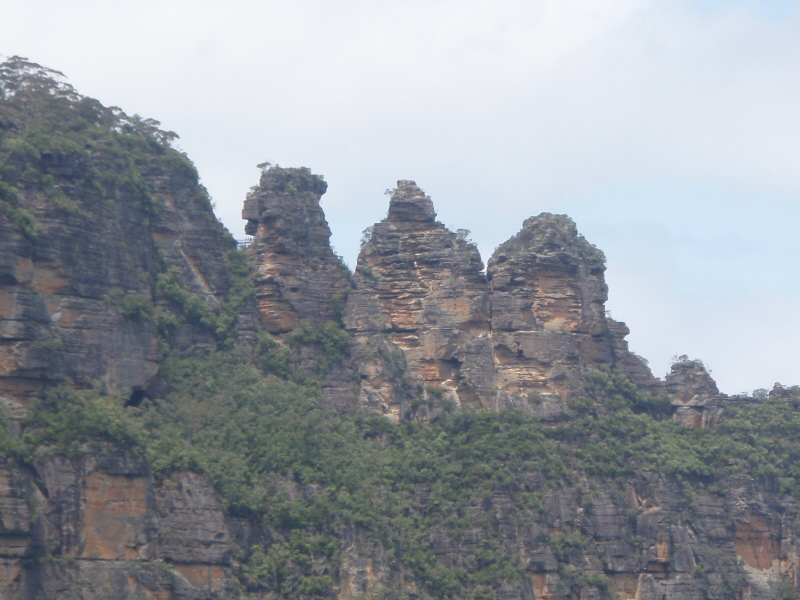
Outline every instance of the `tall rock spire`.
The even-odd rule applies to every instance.
[[[400,179],[392,197],[387,218],[373,227],[370,238],[362,248],[345,312],[345,324],[358,341],[363,382],[362,401],[368,407],[396,419],[407,419],[412,411],[411,403],[423,397],[430,406],[437,403],[488,405],[493,369],[489,336],[489,311],[488,290],[479,253],[475,246],[434,220],[436,215],[430,198],[412,181]]]
[[[425,194],[423,190],[417,186],[415,182],[410,180],[399,180],[390,201],[388,213],[386,220],[400,226],[417,223],[434,224],[436,215],[431,198]]]
[[[628,351],[624,338],[628,328],[608,318],[605,311],[606,294],[604,254],[580,236],[574,222],[566,216],[546,213],[526,220],[521,231],[497,249],[489,263],[486,276],[476,246],[436,221],[432,202],[413,181],[400,180],[392,196],[387,218],[374,226],[361,251],[345,313],[345,325],[355,336],[362,381],[361,400],[367,407],[396,419],[430,418],[430,411],[413,410],[414,406],[434,406],[436,400],[495,409],[520,408],[552,421],[568,416],[567,398],[582,393],[586,369],[615,366],[648,392],[664,388],[650,372],[645,361]]]
[[[574,222],[568,216],[543,213],[525,221],[520,232],[499,247],[489,261],[487,273],[491,288],[493,340],[497,370],[496,382],[501,404],[515,403],[514,398],[536,398],[535,412],[546,418],[557,418],[566,411],[564,399],[583,391],[582,373],[586,368],[617,367],[641,386],[657,386],[658,382],[641,359],[629,352],[623,338],[628,332],[627,327],[608,318],[605,311],[608,289],[604,279],[605,259],[604,254],[579,234]]]
[[[248,196],[242,214],[247,221],[247,232],[255,237],[248,250],[248,259],[256,274],[256,292],[261,320],[270,333],[284,333],[292,330],[301,320],[312,321],[332,320],[337,318],[337,303],[341,304],[348,284],[347,275],[330,245],[330,231],[319,201],[328,187],[322,177],[311,173],[308,168],[284,168],[273,166],[262,172],[260,183]]]

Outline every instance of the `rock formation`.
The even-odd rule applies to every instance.
[[[331,233],[319,203],[327,188],[325,181],[305,168],[289,169],[273,166],[263,170],[259,186],[253,189],[246,199],[242,215],[247,222],[246,233],[255,237],[248,249],[248,259],[255,272],[256,295],[262,322],[267,331],[278,334],[292,331],[301,321],[312,322],[339,319],[348,286],[348,272],[332,250],[329,242]]]
[[[470,511],[477,522],[483,516],[493,520],[499,533],[498,545],[511,549],[520,560],[522,577],[499,584],[498,597],[522,600],[571,600],[575,598],[615,598],[619,600],[760,599],[778,599],[795,594],[799,547],[790,530],[798,509],[795,500],[781,501],[771,493],[764,495],[756,482],[748,478],[725,480],[728,491],[723,497],[700,491],[692,496],[692,507],[686,507],[685,497],[673,482],[652,473],[618,481],[597,478],[580,481],[571,491],[565,487],[541,489],[541,510],[522,510],[506,492],[498,490],[482,503],[475,502]],[[404,589],[415,595],[420,591],[414,580],[389,558],[379,542],[347,531],[347,554],[340,598],[353,598],[352,585],[358,583],[363,594],[381,596],[389,589]],[[491,531],[476,525],[455,539],[440,526],[430,541],[438,560],[452,568],[474,572],[481,562],[475,556],[490,546]],[[582,584],[589,573],[604,573],[596,579],[597,587],[588,592]]]
[[[719,392],[717,385],[701,360],[689,360],[684,354],[675,362],[665,380],[666,389],[675,408],[675,419],[688,428],[696,429],[716,426],[720,422],[724,407],[725,396]]]
[[[157,486],[143,458],[103,447],[73,460],[58,455],[38,461],[33,471],[24,472],[5,462],[0,466],[2,521],[0,533],[0,597],[49,599],[64,598],[186,598],[209,599],[234,594],[235,586],[231,565],[233,541],[216,495],[205,478],[189,473],[181,473]],[[36,553],[46,558],[34,562],[29,558]]]
[[[402,180],[392,195],[387,218],[374,226],[359,256],[345,318],[347,329],[355,334],[362,379],[361,397],[364,405],[399,420],[407,417],[414,398],[443,398],[456,406],[463,405],[498,409],[518,407],[552,420],[567,415],[566,399],[582,392],[584,370],[605,367],[621,369],[648,392],[660,387],[643,360],[629,352],[624,337],[628,332],[624,324],[607,319],[605,311],[604,255],[582,237],[569,217],[544,214],[525,221],[522,231],[500,247],[490,261],[485,277],[478,249],[436,221],[432,202],[414,182]]]
[[[210,199],[189,159],[168,145],[169,133],[158,130],[156,122],[126,116],[41,75],[48,70],[12,58],[20,86],[12,87],[0,76],[0,143],[2,156],[0,178],[0,417],[10,436],[19,438],[32,411],[57,387],[88,389],[138,403],[147,395],[159,395],[158,375],[166,347],[178,351],[197,344],[215,346],[227,325],[239,331],[241,340],[256,326],[255,313],[242,304],[237,322],[213,322],[230,296],[233,277],[229,257],[236,243],[213,214]],[[0,598],[210,598],[233,593],[230,541],[219,500],[204,476],[183,472],[157,486],[145,457],[99,441],[66,454],[42,447],[36,457],[8,453],[0,467]],[[35,121],[38,128],[32,137],[28,126]],[[30,85],[31,70],[39,80]]]
[[[235,244],[214,215],[205,190],[198,183],[196,171],[172,149],[176,166],[170,170],[158,153],[143,154],[137,166],[120,166],[116,174],[124,184],[97,185],[107,177],[107,156],[89,150],[82,156],[42,154],[37,165],[58,191],[58,204],[51,199],[55,192],[40,189],[38,181],[26,179],[25,171],[16,182],[17,197],[35,219],[37,235],[26,235],[3,215],[0,221],[0,398],[5,403],[26,405],[47,386],[70,380],[82,386],[94,381],[116,390],[144,389],[159,370],[159,330],[152,317],[157,277],[171,269],[188,291],[202,298],[211,311],[217,310],[231,285],[226,253]],[[210,337],[185,326],[179,333],[189,341]]]
[[[500,406],[527,405],[544,418],[559,418],[565,414],[564,400],[583,391],[582,373],[586,368],[618,367],[640,385],[653,388],[659,385],[643,361],[628,351],[624,338],[628,331],[624,324],[613,321],[606,316],[607,287],[604,280],[605,259],[602,253],[578,234],[575,224],[569,217],[545,213],[524,221],[522,230],[496,250],[489,262],[487,274],[491,287],[492,329]]]
[[[346,328],[355,335],[363,381],[361,395],[363,404],[396,420],[405,418],[412,400],[421,396],[431,400],[440,399],[455,405],[488,406],[492,392],[493,369],[489,336],[489,297],[481,259],[476,247],[447,229],[437,221],[432,202],[413,181],[399,180],[391,199],[387,218],[375,225],[359,256],[345,315]]]
[[[745,397],[725,397],[701,362],[680,357],[662,384],[626,345],[627,327],[605,313],[604,257],[565,216],[544,214],[526,220],[521,231],[495,251],[485,273],[476,246],[438,222],[431,200],[413,181],[399,180],[386,219],[372,227],[351,280],[329,245],[330,232],[319,204],[326,182],[306,169],[267,168],[245,204],[252,281],[232,239],[215,218],[192,165],[154,124],[105,107],[48,78],[46,69],[14,57],[0,72],[0,382],[0,600],[216,600],[222,598],[381,600],[729,600],[786,600],[798,597],[800,490],[792,433],[799,430],[800,388],[780,386]],[[43,132],[28,138],[22,120],[42,116]],[[432,421],[398,426],[357,413],[361,409],[398,421]],[[698,435],[665,421],[671,416],[688,428],[718,427]],[[751,429],[742,414],[759,417],[767,415]],[[592,397],[591,380],[609,387]]]
[[[310,325],[340,321],[349,289],[349,270],[334,253],[330,243],[331,233],[319,202],[328,186],[322,177],[311,173],[308,168],[285,168],[271,166],[262,170],[259,186],[253,188],[245,200],[242,216],[247,221],[246,233],[255,236],[246,251],[248,262],[254,275],[255,293],[262,327],[276,338],[277,344],[282,344],[284,336],[301,324]],[[357,394],[352,361],[340,356],[341,360],[327,368],[323,380],[323,394],[328,405],[346,411],[355,408]],[[321,357],[319,348],[306,347],[305,364],[299,368],[308,372]]]

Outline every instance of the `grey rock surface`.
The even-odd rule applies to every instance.
[[[255,284],[261,321],[268,332],[278,334],[290,332],[302,321],[313,322],[338,320],[348,287],[348,273],[330,246],[330,231],[319,202],[328,187],[323,178],[304,168],[290,169],[274,166],[263,171],[259,184],[247,197],[242,214],[247,221],[247,230],[254,238],[247,251],[249,261],[256,275]]]

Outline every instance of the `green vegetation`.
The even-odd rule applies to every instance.
[[[610,370],[587,373],[585,395],[570,399],[571,419],[550,426],[523,412],[451,411],[439,387],[419,388],[411,406],[444,408],[434,422],[393,424],[382,417],[338,411],[322,402],[322,386],[329,373],[350,361],[350,338],[339,322],[302,324],[279,339],[262,331],[250,346],[238,342],[237,317],[254,297],[252,280],[243,253],[230,249],[226,257],[232,280],[224,303],[190,290],[187,274],[155,255],[153,271],[141,274],[142,291],[115,289],[104,300],[129,322],[153,324],[161,336],[163,395],[129,405],[97,383],[83,390],[68,384],[49,391],[19,424],[20,437],[0,425],[0,453],[24,466],[55,452],[74,458],[94,445],[113,445],[145,457],[155,477],[164,479],[177,470],[191,469],[206,474],[220,495],[229,514],[254,519],[266,534],[235,562],[241,580],[248,588],[268,590],[277,598],[330,598],[335,580],[316,566],[338,564],[342,535],[364,529],[417,578],[423,598],[496,600],[503,582],[517,582],[526,577],[518,551],[508,548],[501,533],[504,505],[517,523],[542,523],[549,491],[564,490],[585,509],[593,507],[592,482],[625,482],[638,473],[656,473],[675,482],[690,513],[694,491],[720,494],[723,477],[744,473],[779,484],[782,494],[800,495],[800,413],[790,401],[777,397],[726,408],[726,420],[715,429],[688,430],[673,422],[668,398],[643,394],[622,374]],[[79,95],[54,72],[16,57],[0,65],[0,211],[31,244],[42,232],[36,216],[41,205],[75,219],[91,219],[125,205],[147,226],[163,201],[146,184],[148,172],[196,182],[197,175],[187,158],[169,146],[175,134],[159,130],[157,122],[129,116]],[[563,585],[577,597],[586,588],[609,591],[609,579],[588,567],[588,555],[600,560],[592,537],[566,529],[545,534]],[[554,245],[571,244],[580,257],[603,260],[602,253],[572,231],[571,222],[552,216],[543,220]],[[373,341],[387,371],[384,375],[399,387],[406,385],[403,356],[395,345]],[[449,541],[474,540],[469,564],[450,564],[434,551],[433,538]],[[206,343],[178,349],[177,334],[190,324]],[[29,346],[44,355],[61,350],[58,334]],[[198,187],[192,201],[211,216],[209,196]],[[526,227],[507,246],[530,244],[535,236]],[[719,559],[713,557],[693,570],[694,577],[705,577]],[[781,599],[797,597],[788,581],[779,591]],[[376,278],[368,264],[357,269],[366,280]],[[643,538],[632,534],[626,542],[639,551]],[[332,299],[340,313],[345,297]],[[297,188],[287,180],[284,191],[294,193]],[[638,513],[633,508],[625,517],[634,522]],[[468,231],[457,233],[466,244]]]
[[[636,472],[651,471],[682,481],[691,504],[690,489],[714,490],[715,482],[726,473],[749,472],[759,477],[780,477],[786,491],[796,492],[800,476],[800,448],[792,441],[800,437],[800,414],[787,400],[769,399],[758,405],[731,408],[728,421],[716,429],[686,430],[665,417],[661,402],[640,394],[620,373],[598,372],[589,375],[586,398],[578,403],[574,419],[549,427],[530,415],[512,411],[499,413],[463,411],[443,416],[438,422],[393,424],[382,417],[338,413],[322,404],[319,383],[296,375],[301,355],[313,348],[320,373],[347,356],[347,336],[334,323],[302,327],[283,344],[263,337],[256,368],[235,350],[201,346],[168,355],[161,372],[172,388],[166,397],[124,409],[121,400],[102,395],[99,390],[53,392],[28,418],[22,440],[0,439],[6,454],[24,461],[49,451],[78,452],[82,443],[100,439],[145,453],[158,478],[178,468],[206,472],[232,514],[259,518],[275,543],[254,547],[241,560],[241,578],[288,599],[329,595],[333,581],[313,569],[316,560],[338,560],[341,527],[365,527],[414,572],[428,594],[436,598],[451,598],[466,588],[490,598],[499,583],[524,576],[518,556],[509,553],[497,535],[497,515],[490,507],[497,493],[509,494],[516,507],[533,520],[540,518],[542,492],[549,487],[578,488],[585,479],[625,478]],[[550,542],[564,584],[575,590],[584,587],[608,588],[607,578],[586,568],[579,557],[593,551],[591,540],[576,532],[551,535]],[[429,539],[438,526],[454,541],[475,528],[483,531],[474,569],[446,568],[433,552]],[[581,505],[592,506],[591,491],[582,491]]]
[[[28,239],[36,239],[41,230],[36,218],[43,209],[92,221],[115,210],[115,203],[120,202],[139,211],[143,222],[163,203],[145,183],[145,174],[164,173],[174,180],[182,177],[197,182],[197,174],[190,160],[170,146],[177,134],[159,129],[158,121],[127,115],[116,107],[105,107],[96,100],[82,96],[63,80],[63,74],[15,56],[0,64],[0,208],[12,225]],[[201,204],[209,204],[207,196],[194,199]]]

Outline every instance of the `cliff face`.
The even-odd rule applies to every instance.
[[[325,180],[306,169],[285,169],[274,166],[263,171],[259,186],[251,192],[245,202],[242,217],[247,220],[246,232],[255,237],[248,249],[248,259],[255,272],[255,284],[259,310],[264,327],[271,333],[286,333],[294,329],[301,321],[312,322],[339,319],[348,284],[348,272],[333,252],[329,242],[331,233],[319,203],[327,188]]]
[[[799,507],[793,498],[784,498],[750,478],[727,479],[724,494],[686,490],[653,473],[614,481],[592,477],[552,488],[532,473],[526,489],[538,499],[536,508],[522,507],[516,494],[498,488],[471,503],[464,518],[471,523],[464,531],[444,523],[434,526],[429,541],[435,560],[446,568],[474,572],[486,567],[487,552],[507,556],[519,565],[521,577],[502,576],[497,594],[501,598],[566,600],[596,590],[587,597],[645,600],[707,598],[781,598],[779,587],[787,581],[794,585],[799,564],[794,529]],[[253,524],[227,516],[206,479],[191,473],[178,473],[156,484],[142,458],[101,447],[74,459],[56,456],[37,462],[33,470],[21,470],[5,462],[0,467],[2,518],[0,537],[0,597],[48,599],[154,598],[203,599],[238,597],[235,557],[258,541]],[[336,595],[343,600],[359,597],[398,598],[423,594],[421,579],[374,533],[362,527],[341,526],[337,543],[339,559],[335,562],[320,556],[316,570],[334,574]],[[429,484],[416,485],[417,510],[428,511]],[[254,597],[272,597],[266,589]],[[37,553],[45,559],[30,560]]]
[[[208,206],[197,206],[197,194],[202,191],[194,178],[139,167],[150,193],[163,204],[150,216],[124,194],[94,198],[101,206],[99,211],[91,215],[65,215],[32,190],[24,192],[25,202],[35,217],[41,232],[32,240],[13,229],[7,220],[0,221],[0,235],[5,241],[0,257],[4,283],[0,296],[0,365],[0,390],[21,399],[29,392],[41,391],[43,384],[71,379],[81,384],[95,379],[117,388],[144,387],[157,371],[158,355],[156,324],[121,314],[125,304],[152,302],[151,285],[159,273],[176,266],[192,291],[202,295],[210,306],[215,307],[228,287],[225,253],[231,246]]]
[[[4,462],[0,467],[0,476],[5,484],[0,494],[3,510],[0,550],[3,566],[0,582],[0,597],[49,599],[62,598],[207,598],[228,597],[236,591],[231,566],[233,539],[216,496],[205,478],[189,473],[180,473],[156,487],[146,462],[139,456],[127,454],[113,448],[95,450],[73,459],[57,456],[38,461],[33,469],[22,471]],[[45,558],[35,561],[29,560],[33,554]]]
[[[790,598],[797,586],[798,546],[791,528],[799,507],[794,500],[780,501],[749,478],[727,481],[730,489],[722,496],[699,493],[691,495],[691,506],[687,506],[685,492],[657,475],[646,475],[614,482],[601,479],[586,479],[573,488],[541,489],[541,508],[534,511],[522,509],[510,494],[499,489],[470,507],[470,517],[479,523],[483,518],[494,525],[467,529],[456,538],[443,526],[435,528],[430,542],[438,561],[450,568],[473,572],[483,568],[489,549],[501,548],[519,562],[521,575],[493,586],[496,597],[508,599],[565,600],[576,598],[616,598],[622,600],[642,600],[726,598],[767,599]],[[398,565],[387,559],[385,549],[375,541],[349,534],[348,554],[343,571],[340,598],[352,599],[354,586],[370,597],[384,597],[389,590],[402,590],[413,596],[419,593],[418,583]],[[477,587],[477,593],[488,593],[485,588]]]
[[[2,176],[0,190],[0,399],[5,403],[24,407],[47,386],[68,381],[84,386],[93,382],[113,390],[144,390],[159,370],[159,325],[154,307],[175,301],[157,291],[158,278],[171,271],[173,281],[201,299],[209,312],[217,311],[231,284],[226,254],[234,243],[213,214],[209,198],[188,158],[168,146],[169,132],[160,131],[153,122],[136,120],[76,93],[71,87],[37,75],[29,63],[17,61],[13,70],[19,81],[8,76],[4,82]],[[175,333],[187,343],[214,338],[184,323]]]
[[[787,600],[798,596],[800,390],[779,385],[759,398],[724,397],[701,362],[680,357],[662,384],[626,345],[627,326],[607,318],[603,254],[580,236],[570,218],[546,213],[526,220],[521,231],[494,253],[486,269],[463,231],[453,233],[437,222],[432,202],[413,181],[398,181],[386,219],[372,227],[351,279],[329,246],[330,233],[319,203],[327,185],[306,169],[268,168],[244,205],[252,245],[242,254],[215,218],[192,165],[168,144],[173,134],[79,95],[39,66],[14,58],[0,68],[0,420],[0,598],[32,600],[171,599],[509,600]]]
[[[492,362],[489,338],[489,297],[481,260],[477,248],[436,222],[433,203],[413,181],[401,180],[392,196],[387,218],[373,227],[369,239],[361,250],[345,315],[345,326],[356,335],[360,370],[363,378],[361,397],[366,406],[399,420],[407,416],[411,401],[420,394],[454,404],[477,407],[488,405],[492,391]]]
[[[215,345],[225,335],[235,337],[255,328],[254,313],[241,305],[239,322],[216,321],[231,291],[232,275],[229,254],[236,244],[213,214],[211,202],[190,161],[168,144],[174,134],[159,130],[157,122],[131,117],[78,94],[52,72],[15,57],[0,67],[0,362],[0,402],[8,431],[18,438],[56,387],[91,389],[136,404],[165,392],[157,376],[167,348],[182,349],[198,344]],[[142,454],[107,445],[102,451],[79,446],[68,454],[42,447],[40,455],[3,461],[0,476],[0,552],[3,564],[0,585],[1,598],[209,598],[232,593],[230,540],[217,497],[205,477],[181,471],[158,487]],[[77,414],[75,422],[90,421],[92,416]]]
[[[642,387],[655,392],[661,388],[643,361],[627,350],[625,325],[611,321],[605,314],[607,289],[603,276],[605,268],[603,254],[582,237],[569,217],[544,214],[525,221],[522,231],[500,247],[489,262],[485,276],[477,248],[436,222],[432,201],[411,181],[399,181],[391,200],[387,218],[372,228],[370,238],[361,250],[346,310],[346,327],[356,335],[363,381],[361,396],[363,404],[398,420],[422,413],[410,411],[409,403],[422,392],[429,401],[441,399],[452,404],[499,409],[518,407],[552,420],[567,415],[565,400],[583,391],[583,374],[588,368],[617,367]]]

